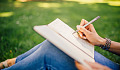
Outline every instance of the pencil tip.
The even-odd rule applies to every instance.
[[[74,34],[76,32],[71,33]]]

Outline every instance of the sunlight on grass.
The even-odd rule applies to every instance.
[[[21,2],[15,1],[14,4],[15,7],[22,7],[23,5]]]
[[[109,1],[101,0],[65,0],[68,1],[75,1],[80,3],[81,4],[86,4],[99,3],[107,3],[112,6],[120,6],[120,1],[111,1],[107,0]]]
[[[108,4],[112,6],[120,6],[120,1],[108,1]]]
[[[38,7],[50,8],[53,7],[60,7],[60,4],[58,3],[38,3]]]
[[[25,2],[30,1],[32,0],[18,0],[16,1]]]
[[[15,13],[11,12],[2,12],[4,13],[0,13],[0,17],[8,17],[13,15]]]

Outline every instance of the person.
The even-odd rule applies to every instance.
[[[78,70],[76,69],[81,70],[88,70],[88,68],[76,61],[70,57],[60,50],[54,45],[47,40],[45,40],[45,41],[40,44],[39,44],[28,51],[22,54],[15,58],[9,59],[5,61],[0,63],[0,68],[3,70]],[[80,24],[81,25],[77,25],[77,29],[81,31],[77,32],[80,34],[78,34],[80,38],[88,40],[91,44],[99,46],[104,49],[114,53],[118,55],[120,54],[120,43],[112,41],[109,39],[105,38],[105,39],[99,36],[94,28],[95,27],[91,24],[84,28],[82,27],[87,23],[89,23],[85,20],[83,18]],[[112,70],[110,69],[116,70],[120,70],[119,65],[119,64],[113,62],[105,57],[99,53],[95,51],[94,54],[94,58],[95,60],[94,64],[93,62],[89,62],[85,60],[86,63],[94,70]],[[4,67],[8,67],[9,68],[4,68]]]

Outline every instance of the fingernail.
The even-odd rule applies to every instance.
[[[80,29],[80,25],[77,25],[77,28]]]
[[[88,39],[85,37],[83,37],[83,39]]]
[[[82,37],[82,34],[80,34],[80,37]]]
[[[80,26],[78,27],[82,28],[84,27]]]
[[[80,25],[75,26],[78,27]]]

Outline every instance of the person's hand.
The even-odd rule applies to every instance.
[[[80,25],[75,26],[77,27],[77,30],[81,30],[77,32],[80,34],[78,34],[80,38],[85,39],[86,39],[91,43],[94,45],[100,45],[100,44],[104,45],[106,41],[106,40],[98,35],[93,25],[91,24],[90,24],[84,28],[83,26],[89,22],[87,21],[83,19],[82,18]]]
[[[104,66],[96,62],[93,62],[95,63],[85,61],[92,69],[93,70],[112,70],[106,66]],[[75,61],[75,64],[78,70],[90,70],[88,68],[79,63],[80,62]]]

